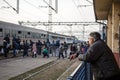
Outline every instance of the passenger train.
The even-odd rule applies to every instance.
[[[29,40],[27,41],[31,40],[35,42],[37,42],[39,40],[42,42],[47,40],[48,38],[51,43],[53,40],[55,41],[59,39],[62,44],[64,41],[69,44],[72,43],[73,43],[74,37],[73,36],[69,36],[55,33],[42,30],[28,27],[15,24],[6,22],[0,21],[0,46],[4,45],[3,44],[3,40],[6,35],[8,35],[10,38],[10,45],[12,43],[12,39],[14,35],[16,38],[19,36],[21,40],[21,42],[24,40]]]

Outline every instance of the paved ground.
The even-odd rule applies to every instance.
[[[24,57],[25,58],[21,57],[13,58],[4,60],[0,60],[0,80],[8,80],[10,78],[18,75],[25,72],[35,68],[47,63],[52,61],[56,59],[55,57],[46,58],[42,58],[41,56],[36,57],[38,58]]]

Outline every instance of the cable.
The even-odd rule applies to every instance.
[[[7,13],[8,15],[12,16],[13,19],[14,17],[14,20],[18,20],[19,19],[14,16],[16,15],[11,12],[9,12],[9,14],[8,13],[8,11],[4,11],[6,15]],[[21,18],[22,17],[26,19],[26,18],[32,20],[33,20],[33,18],[28,17],[21,15],[18,16],[22,16],[18,18]],[[11,14],[10,15],[10,13],[11,13]],[[35,20],[36,19],[34,19],[34,20]]]
[[[41,11],[45,14],[49,14],[47,12],[40,10],[40,8],[34,5],[33,4],[26,0],[24,0],[26,3],[39,10],[40,11]]]
[[[56,11],[53,7],[48,4],[45,0],[43,0],[52,10]]]
[[[81,16],[82,15],[82,11],[81,13],[77,6],[74,0],[72,0],[75,6],[79,13],[82,19],[83,19],[83,16]]]
[[[87,20],[85,18],[86,14],[85,16],[86,12],[85,14],[84,10],[82,6],[79,10],[79,12],[81,8],[81,15],[85,17],[84,18],[83,20]],[[79,2],[78,1],[78,3],[79,3]]]
[[[43,11],[39,9],[41,8],[37,7],[31,3],[26,0],[24,0],[24,1],[35,8],[36,8],[40,11],[41,11],[46,14],[48,15],[48,13],[47,13],[44,11]],[[57,19],[57,17],[54,18],[58,20],[56,21],[59,21],[59,19]],[[54,17],[54,16],[53,15],[53,17]]]
[[[14,16],[9,13],[7,12],[9,11],[2,11],[4,10],[0,11],[4,13],[3,14],[11,15],[9,16],[14,19],[15,20],[16,20],[15,16]],[[12,14],[13,14],[13,13],[12,12]],[[3,17],[4,17],[4,16],[3,15]],[[6,16],[5,15],[5,17],[6,17]],[[8,17],[7,18],[8,20]]]
[[[25,0],[24,0],[25,2],[34,7],[38,9],[41,9],[37,7],[29,2]],[[56,21],[59,21],[57,17],[55,17]],[[54,27],[53,25],[52,27]],[[44,13],[45,13],[45,12],[44,11]],[[53,17],[54,17],[54,16],[53,15]]]
[[[32,19],[33,20],[33,18],[26,17],[25,15],[24,18],[27,18],[31,20]],[[9,12],[13,14],[12,16],[16,14],[14,14],[12,12]],[[8,11],[7,11],[7,14],[8,14]],[[28,15],[31,13],[27,14]],[[19,16],[21,16],[20,14]],[[36,20],[35,18],[34,20]],[[21,18],[21,17],[18,17]],[[16,17],[15,20],[16,20]],[[15,17],[15,16],[13,18]],[[4,0],[5,1],[5,0]],[[25,12],[25,11],[24,11]],[[33,14],[32,14],[33,15]],[[23,16],[22,16],[23,17]],[[37,18],[37,17],[36,17]]]
[[[19,18],[16,17],[15,14],[12,13],[12,12],[4,11],[4,14],[7,14],[13,17],[11,17],[12,19],[10,19],[10,20],[17,20],[18,21],[19,20],[19,21],[23,19],[26,19],[28,21],[32,20],[32,21],[36,20],[36,18],[38,18],[37,16],[36,18],[32,18],[28,16],[29,13],[28,14],[26,13],[27,15],[24,16],[23,15],[19,15]],[[34,15],[33,13],[32,15]],[[9,21],[9,20],[6,20]],[[3,11],[2,11],[3,12]],[[25,11],[24,11],[25,12]],[[8,13],[9,13],[9,14]],[[11,14],[10,13],[11,13]],[[28,16],[28,17],[27,16]],[[28,20],[27,19],[28,19]],[[14,22],[14,21],[13,22]]]
[[[40,8],[37,7],[28,1],[26,0],[24,0],[24,1],[35,8],[39,10]]]
[[[37,17],[38,19],[38,15],[33,14],[34,13],[27,12],[27,11],[20,8],[20,10],[21,10],[26,14],[30,16],[33,16],[34,15],[35,20],[34,18],[35,21]],[[32,20],[31,19],[33,20],[33,18],[28,17],[28,19]],[[26,17],[26,16],[25,15],[25,17]]]
[[[83,5],[78,5],[78,7],[91,7],[93,5],[91,4],[87,5],[89,4],[81,4]],[[79,1],[81,0],[77,0],[77,3],[81,2]]]
[[[41,11],[40,8],[34,5],[28,1],[26,0],[24,0],[25,2],[37,9]],[[41,12],[44,12],[45,14],[49,14],[43,11]],[[47,4],[49,5],[48,2]],[[44,1],[45,0],[43,0],[43,1]]]
[[[21,17],[25,18],[30,20],[36,20],[36,18],[38,18],[38,16],[35,15],[36,17],[35,19],[21,15],[18,15],[21,16],[21,17],[18,17],[22,19]],[[32,14],[26,11],[21,9],[19,9],[22,10],[22,11],[27,13],[27,16],[30,14],[31,14],[30,16],[33,16],[34,14]],[[12,12],[9,13],[13,14],[12,16],[13,16],[14,20],[16,20],[15,16],[13,16],[13,15],[15,15],[15,14],[13,14]],[[8,11],[7,11],[8,12]],[[8,14],[8,13],[7,14]]]
[[[89,18],[89,17],[85,17],[85,16],[87,16],[87,15],[89,12],[85,12],[85,9],[88,9],[89,7],[86,7],[86,8],[83,7],[80,8],[82,10],[83,15],[85,18],[84,18],[86,21],[87,19],[85,19],[85,18]],[[87,5],[90,6],[90,9],[93,7],[93,5]],[[89,9],[88,11],[90,11]],[[79,0],[76,0],[79,1]],[[78,3],[79,3],[79,2]],[[90,12],[91,13],[91,12]],[[90,19],[91,20],[91,19]]]
[[[86,16],[89,15],[91,13],[93,15],[95,14],[91,12],[91,10],[93,11],[93,5],[89,7],[83,8],[82,6],[81,9],[82,10],[84,16]],[[90,16],[86,17],[87,19],[86,20],[91,20],[90,17],[91,17],[91,15]],[[95,21],[95,16],[94,19],[91,19]],[[85,11],[89,11],[89,12],[85,12]],[[90,9],[92,9],[90,10]],[[88,10],[89,9],[89,10]]]
[[[85,0],[91,4],[92,4],[94,3],[88,0]]]
[[[4,2],[10,6],[13,10],[17,12],[17,10],[10,4],[5,0],[3,0]]]

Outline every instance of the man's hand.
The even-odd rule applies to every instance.
[[[75,54],[70,55],[70,60],[72,60],[76,58],[77,56],[76,52]]]
[[[78,56],[78,60],[81,60],[79,61],[83,60],[83,54],[81,54]]]

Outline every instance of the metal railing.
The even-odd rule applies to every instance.
[[[89,63],[83,62],[76,68],[76,70],[66,79],[69,80],[93,80],[93,76],[91,71],[91,67]]]

